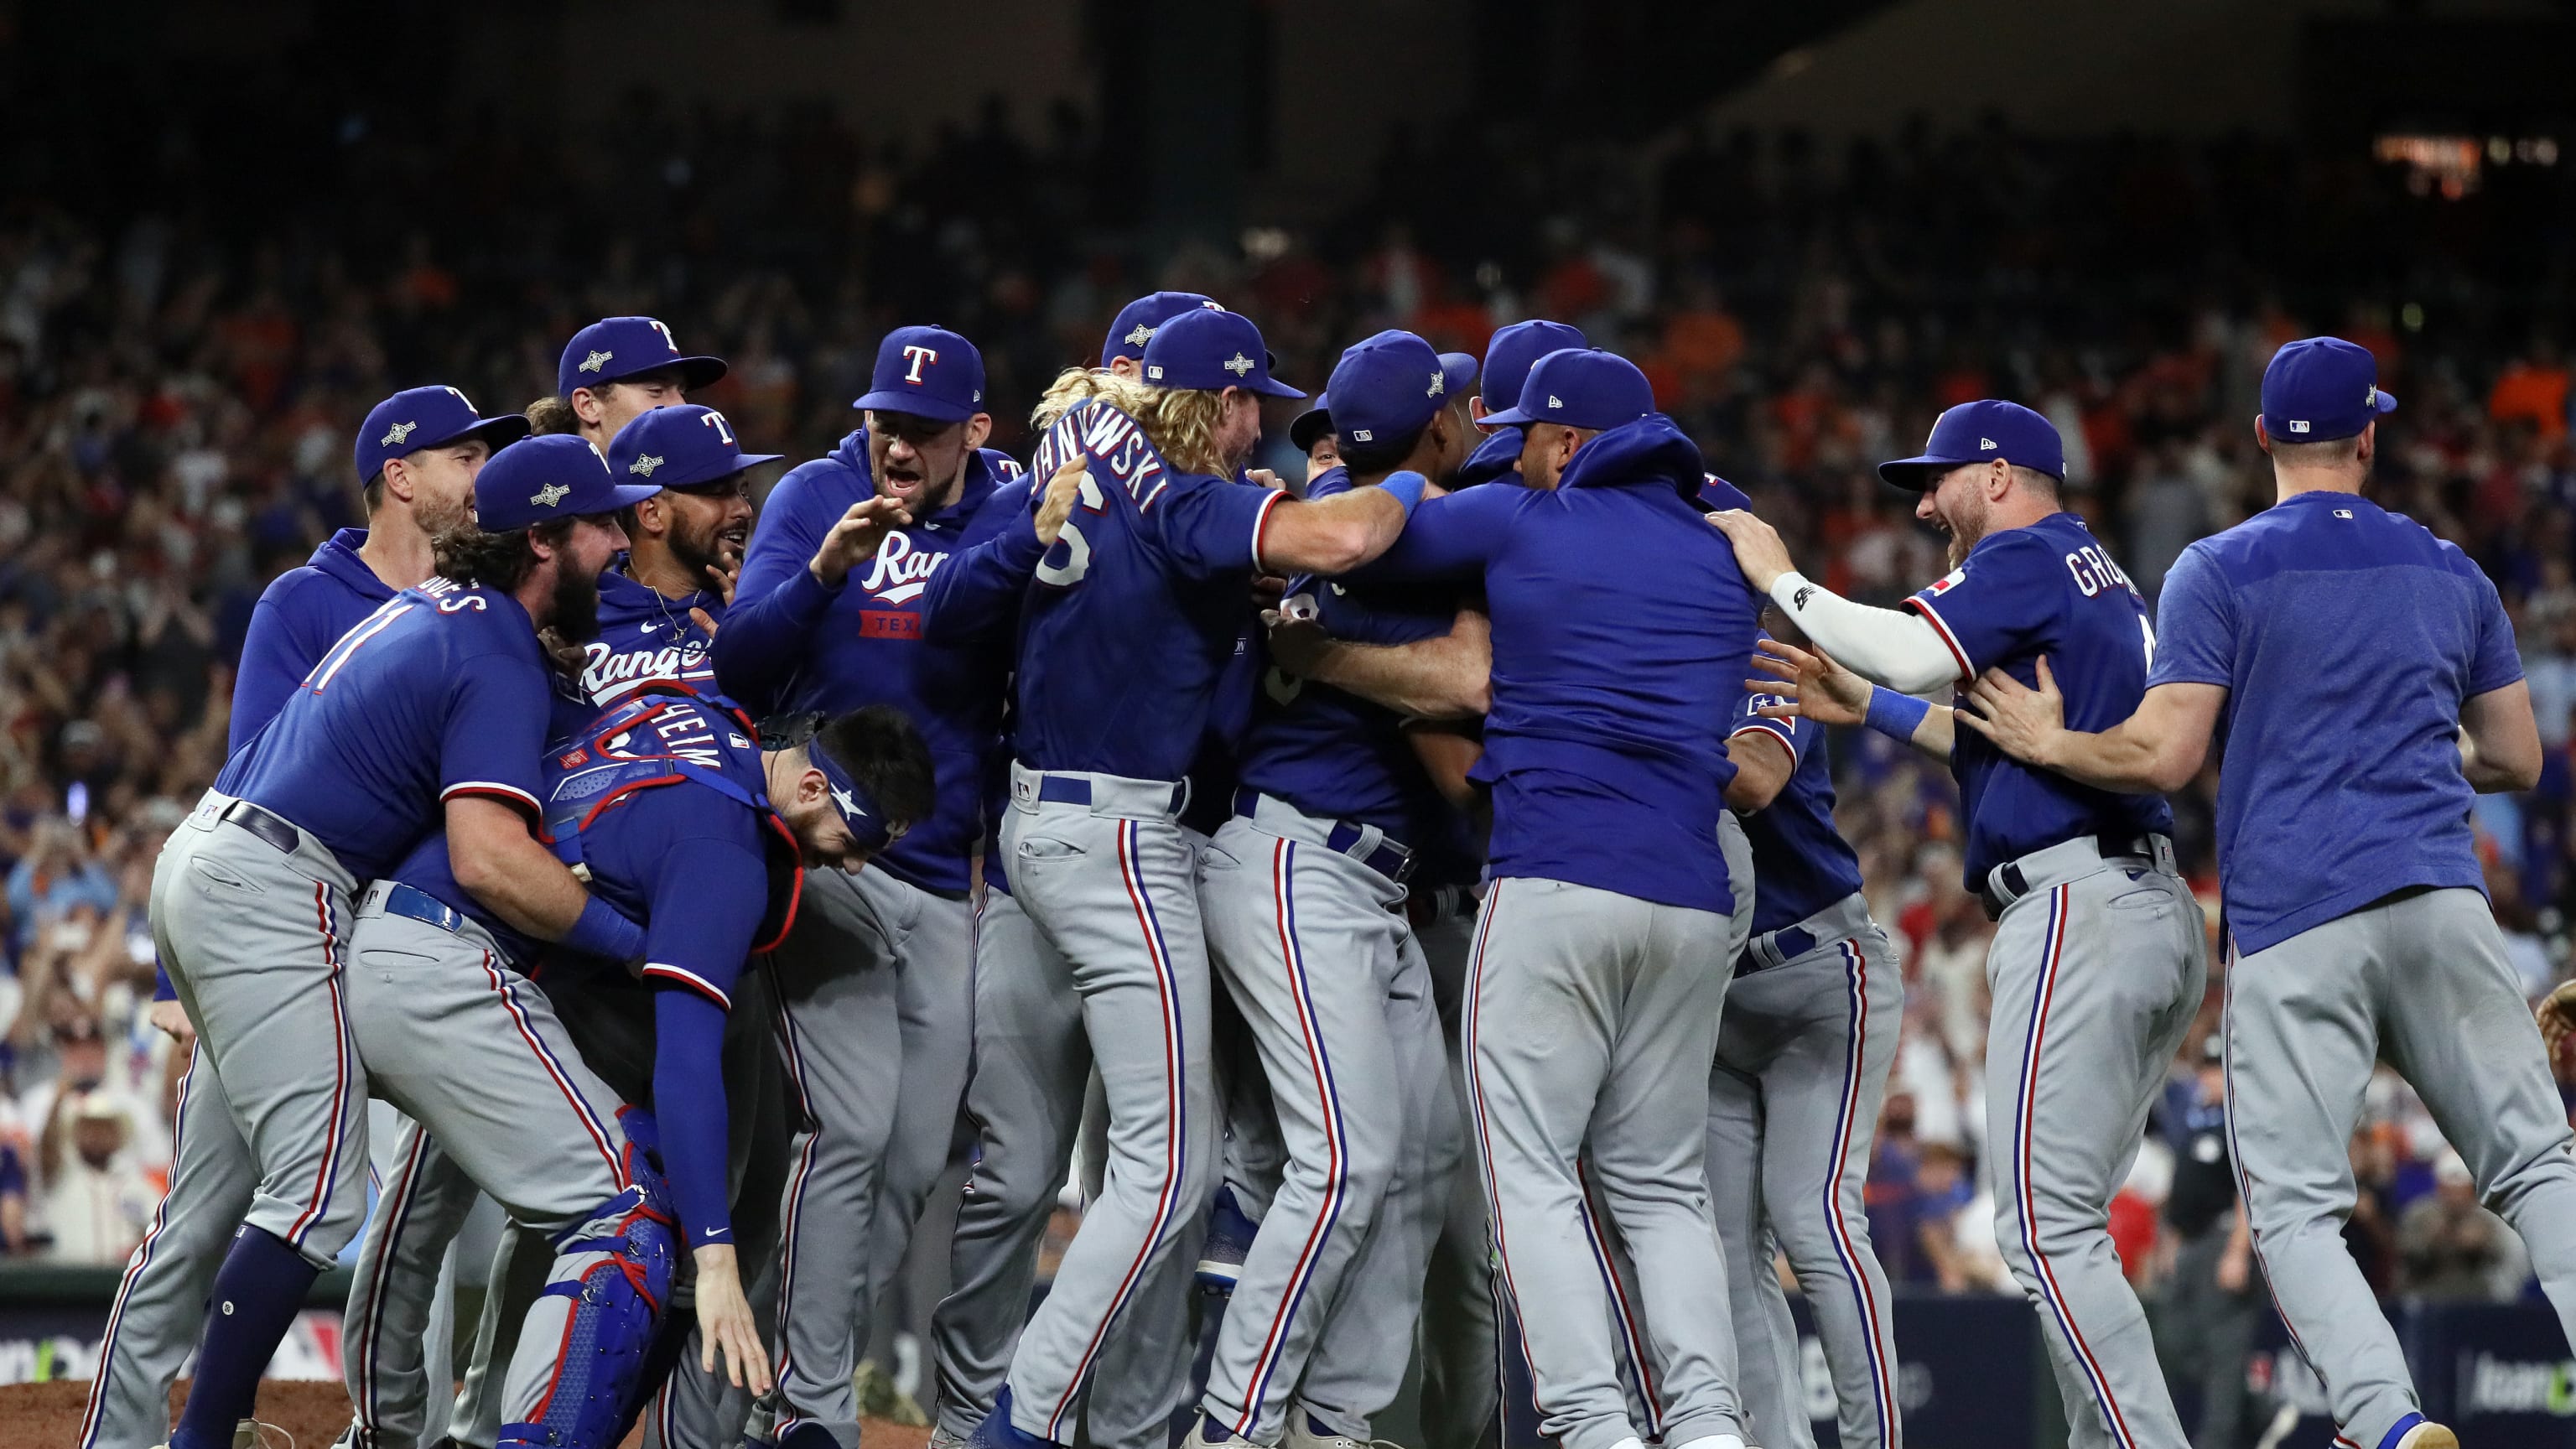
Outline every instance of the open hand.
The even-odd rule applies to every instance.
[[[1969,688],[1956,719],[1987,737],[1996,747],[2014,758],[2045,767],[2053,765],[2051,750],[2065,735],[2062,694],[2055,684],[2047,658],[2036,660],[2037,689],[2026,687],[2001,669],[1989,668]]]
[[[1755,713],[1770,718],[1804,717],[1829,726],[1853,726],[1862,723],[1874,685],[1847,670],[1820,651],[1799,648],[1780,639],[1757,639],[1751,666],[1772,677],[1744,681],[1748,693],[1782,697],[1787,703],[1761,705]]]
[[[712,1375],[717,1369],[720,1350],[729,1382],[759,1395],[769,1392],[773,1382],[767,1356],[760,1339],[755,1318],[742,1289],[734,1247],[725,1243],[696,1249],[693,1255],[696,1268],[695,1309],[702,1337],[701,1369]]]
[[[1035,530],[1042,544],[1050,548],[1056,543],[1078,499],[1081,486],[1088,475],[1088,456],[1077,452],[1065,460],[1054,473],[1047,484],[1039,511],[1034,521]]]
[[[892,529],[908,525],[913,520],[908,510],[891,498],[874,496],[853,504],[833,526],[809,564],[810,571],[825,587],[838,589],[857,562],[874,555]]]
[[[1708,521],[1727,537],[1735,552],[1740,569],[1753,589],[1765,596],[1780,576],[1792,571],[1793,566],[1784,543],[1775,529],[1751,513],[1743,510],[1725,510],[1708,514]]]

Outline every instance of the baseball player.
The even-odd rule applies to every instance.
[[[364,1085],[340,967],[359,880],[379,877],[443,818],[467,886],[524,929],[623,960],[642,942],[641,928],[583,890],[526,832],[550,694],[535,630],[551,624],[579,638],[594,576],[623,537],[591,514],[623,503],[595,450],[568,438],[559,447],[528,441],[496,477],[489,465],[476,478],[477,531],[447,534],[465,543],[501,537],[521,550],[514,589],[400,593],[333,646],[269,725],[233,760],[164,850],[155,872],[151,913],[158,945],[262,1169],[259,1190],[213,1287],[193,1390],[171,1442],[180,1449],[226,1444],[253,1401],[258,1376],[313,1280],[354,1234],[363,1211]]]
[[[1492,414],[1513,410],[1529,371],[1538,359],[1554,351],[1590,345],[1579,329],[1557,322],[1536,318],[1507,325],[1493,333],[1486,350],[1479,391],[1473,407],[1479,430],[1487,434],[1458,474],[1460,488],[1492,481],[1519,482],[1519,460],[1524,440],[1522,427],[1488,422]]]
[[[526,435],[526,423],[514,415],[483,419],[460,391],[438,385],[401,391],[372,408],[356,435],[354,462],[369,528],[342,530],[317,548],[308,563],[273,580],[255,606],[235,682],[228,753],[236,752],[261,731],[332,643],[402,589],[432,576],[431,536],[470,518],[474,476],[493,450]],[[80,1449],[134,1449],[157,1442],[169,1431],[168,1395],[189,1350],[224,1249],[249,1207],[260,1175],[215,1074],[192,1062],[177,1097],[170,1187],[123,1277],[111,1309],[81,1430]],[[187,1045],[195,1039],[165,969],[159,972],[154,1018]]]
[[[1539,359],[1515,406],[1489,420],[1524,427],[1523,489],[1478,488],[1428,504],[1369,577],[1483,577],[1493,616],[1492,708],[1474,778],[1494,788],[1490,875],[1468,987],[1469,1118],[1506,1286],[1515,1303],[1546,1433],[1574,1449],[1613,1449],[1643,1440],[1619,1381],[1613,1304],[1632,1290],[1607,1272],[1598,1229],[1611,1228],[1638,1265],[1634,1307],[1649,1423],[1667,1444],[1742,1449],[1728,1322],[1708,1309],[1727,1292],[1705,1181],[1706,1082],[1739,901],[1721,837],[1722,792],[1733,771],[1719,743],[1733,693],[1712,679],[1751,654],[1756,604],[1725,549],[1706,547],[1690,502],[1704,479],[1697,448],[1653,408],[1651,389],[1635,366],[1602,351],[1566,349]]]
[[[2180,788],[2200,770],[2214,731],[2224,735],[2217,836],[2232,958],[2225,1009],[2225,1070],[2232,1149],[2260,1263],[2295,1344],[2326,1384],[2341,1445],[2370,1449],[2456,1449],[2453,1431],[2423,1418],[2399,1343],[2339,1236],[2354,1195],[2345,1149],[2376,1061],[2386,1061],[2414,1087],[2474,1175],[2481,1197],[2519,1231],[2563,1328],[2576,1338],[2576,1161],[2561,1101],[2487,901],[2468,816],[2474,793],[2531,789],[2543,756],[2509,622],[2492,583],[2454,546],[2359,496],[2377,454],[2377,418],[2393,408],[2369,351],[2337,338],[2290,342],[2266,367],[2256,438],[2273,460],[2278,502],[2247,522],[2190,546],[2166,577],[2149,689],[2131,716],[2084,718],[2083,660],[2061,658],[2031,681],[1979,680],[1963,720],[2012,754],[2096,789],[2145,792]]]
[[[679,586],[688,574],[673,550],[703,551],[701,565],[722,553],[722,529],[734,515],[750,516],[743,478],[778,455],[745,454],[720,414],[691,404],[648,410],[623,429],[608,458],[611,476],[658,490],[623,511],[652,542],[630,536],[628,554],[599,578],[598,637],[584,644],[583,686],[596,706],[616,702],[654,683],[711,684],[705,644],[724,603],[719,592]],[[378,1215],[361,1245],[359,1269],[344,1317],[343,1358],[360,1443],[375,1449],[400,1449],[424,1439],[424,1416],[454,1380],[418,1351],[420,1304],[475,1192],[474,1180],[451,1155],[413,1137],[407,1124],[388,1142],[398,1169],[387,1174],[387,1211]],[[636,1080],[652,1073],[655,992],[650,982],[596,973],[575,976],[550,972],[546,994],[583,1059],[623,1100],[642,1102],[650,1095]],[[450,1428],[479,1443],[500,1425],[499,1374],[515,1341],[502,1325],[525,1313],[524,1295],[509,1290],[513,1263],[530,1257],[529,1279],[556,1256],[521,1219],[512,1226],[496,1290],[489,1295],[466,1407]],[[747,1026],[725,1017],[728,1076],[713,1091],[732,1106],[731,1141],[750,1141],[770,1059],[767,998],[755,978],[729,989],[736,1006],[749,1005]],[[695,1275],[684,1270],[664,1334],[685,1338],[694,1308]],[[755,1209],[743,1250],[756,1263],[767,1254],[769,1212]],[[628,576],[630,568],[680,588],[677,600]],[[533,965],[526,953],[511,950],[504,957]]]
[[[1210,1179],[1213,1136],[1207,965],[1195,889],[1196,848],[1178,824],[1218,679],[1236,655],[1246,611],[1242,579],[1257,570],[1343,572],[1391,543],[1421,485],[1370,489],[1316,503],[1229,481],[1259,439],[1261,396],[1298,396],[1271,376],[1259,331],[1239,314],[1199,308],[1164,322],[1145,348],[1142,385],[1107,378],[1123,407],[1095,397],[1058,418],[1037,451],[1040,474],[1079,455],[1089,464],[1078,507],[1039,567],[1023,613],[1015,678],[1017,758],[1002,843],[1014,899],[1066,969],[1049,988],[1080,999],[1082,1032],[1105,1080],[1111,1149],[1105,1187],[1059,1266],[1054,1289],[1021,1333],[1004,1385],[975,1439],[999,1445],[1070,1441],[1077,1404],[1111,1334],[1123,1324],[1177,1320]],[[1069,1141],[1072,1123],[1060,1119],[1041,1150]],[[1078,1101],[1029,1104],[1034,1115],[1078,1109]],[[984,1162],[1013,1149],[987,1133]]]
[[[1401,908],[1419,843],[1427,848],[1464,830],[1421,766],[1398,715],[1345,693],[1271,673],[1238,750],[1241,787],[1199,870],[1199,899],[1213,962],[1259,1053],[1286,1168],[1237,1275],[1210,1365],[1200,1443],[1368,1442],[1370,1420],[1398,1394],[1429,1255],[1459,1152],[1459,1125],[1427,969]],[[1327,387],[1347,469],[1309,483],[1309,500],[1374,486],[1400,469],[1447,479],[1467,457],[1473,357],[1440,354],[1416,335],[1390,330],[1346,350]],[[1412,598],[1303,579],[1289,587],[1300,608],[1332,615],[1335,633],[1406,640],[1449,629],[1450,590],[1411,590]]]
[[[604,455],[625,425],[650,409],[684,403],[689,393],[710,387],[728,373],[727,363],[712,356],[685,354],[666,324],[647,316],[604,317],[576,332],[558,359],[558,394],[531,402],[525,413],[537,433],[581,435]]]
[[[810,1121],[786,1195],[779,1303],[781,1444],[852,1448],[859,1432],[851,1375],[875,1294],[892,1279],[927,1194],[947,1162],[973,1045],[972,858],[981,835],[983,786],[999,738],[1006,656],[997,642],[952,649],[922,639],[920,595],[1016,463],[981,448],[990,428],[982,358],[968,339],[939,327],[902,327],[882,340],[858,428],[828,456],[794,468],[773,491],[746,558],[742,585],[714,649],[724,689],[756,705],[832,711],[896,702],[922,726],[937,764],[939,807],[860,876],[816,879],[804,921],[776,953],[788,1072]],[[885,510],[892,523],[870,557],[851,554],[834,524],[857,505]]]
[[[1742,1266],[1732,1301],[1747,1426],[1754,1441],[1778,1449],[1811,1443],[1797,1339],[1772,1261],[1775,1237],[1815,1315],[1838,1405],[1838,1442],[1853,1449],[1894,1449],[1901,1443],[1891,1305],[1886,1277],[1869,1239],[1862,1192],[1878,1114],[1898,1045],[1903,1006],[1900,957],[1866,906],[1857,856],[1834,824],[1835,795],[1822,730],[1812,719],[1764,715],[1761,708],[1786,704],[1777,696],[1747,694],[1739,704],[1726,749],[1737,770],[1726,797],[1742,819],[1757,888],[1749,943],[1736,959],[1712,1073],[1708,1174],[1729,1264]]]
[[[1883,480],[1922,493],[1916,516],[1948,533],[1952,572],[1907,600],[1912,614],[1857,606],[1795,572],[1776,533],[1747,512],[1714,513],[1750,578],[1827,658],[1765,640],[1766,671],[1785,674],[1795,711],[1825,724],[1864,723],[1950,764],[1960,783],[1966,829],[1966,882],[1998,925],[1988,953],[1987,1111],[2001,1253],[2038,1312],[2076,1443],[2181,1449],[2185,1440],[2152,1350],[2149,1328],[2106,1232],[2108,1204],[2140,1146],[2147,1114],[2203,995],[2207,951],[2203,913],[2173,868],[2170,810],[2160,798],[2105,792],[2011,759],[1974,731],[1958,732],[1955,711],[1910,696],[1996,668],[2031,679],[2043,654],[2062,662],[2076,690],[2069,717],[2086,728],[2111,725],[2137,707],[2154,645],[2145,602],[2078,517],[2061,509],[2062,443],[2045,417],[2010,402],[1979,400],[1943,412],[1922,455],[1880,465]]]
[[[1129,380],[1141,378],[1144,352],[1161,326],[1172,318],[1194,310],[1225,310],[1214,299],[1198,293],[1179,291],[1159,291],[1135,299],[1124,306],[1113,321],[1104,339],[1099,369]]]

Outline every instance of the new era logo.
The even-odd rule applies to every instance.
[[[630,472],[649,479],[653,472],[665,462],[664,458],[652,455],[640,455],[630,466]]]
[[[605,363],[613,358],[613,352],[601,350],[593,350],[588,353],[586,359],[577,367],[577,371],[595,373],[601,371]]]
[[[1997,446],[1993,439],[1981,437],[1979,446],[1981,450],[1988,451],[1994,450]]]
[[[380,446],[399,446],[406,442],[409,435],[416,430],[417,424],[413,422],[394,423],[380,441]]]
[[[1550,395],[1547,400],[1547,406],[1552,409],[1562,409],[1565,405],[1558,396]]]
[[[1247,376],[1254,366],[1253,361],[1239,352],[1224,363],[1223,367],[1240,378]]]

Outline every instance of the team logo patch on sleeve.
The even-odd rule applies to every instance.
[[[1966,571],[1962,568],[1953,571],[1931,585],[1926,592],[1932,596],[1937,597],[1963,582]]]

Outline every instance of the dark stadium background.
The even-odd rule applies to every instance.
[[[83,1171],[65,1119],[94,1090],[126,1115],[128,1146],[78,1188],[148,1212],[167,1153],[168,1058],[135,1009],[151,978],[141,896],[162,832],[217,768],[232,661],[260,586],[358,511],[346,439],[367,404],[397,386],[450,381],[492,411],[547,391],[562,340],[600,314],[647,312],[735,369],[711,395],[752,447],[811,457],[845,430],[877,338],[896,323],[940,321],[980,342],[1005,447],[1049,376],[1090,356],[1119,302],[1158,285],[1207,290],[1262,324],[1292,382],[1319,388],[1340,346],[1389,325],[1474,351],[1501,321],[1553,315],[1641,363],[1668,410],[1839,589],[1883,603],[1938,573],[1938,551],[1866,465],[1911,448],[1943,404],[1998,393],[2046,410],[2071,442],[2076,503],[2150,592],[2179,548],[2269,500],[2250,425],[2261,364],[2288,337],[2331,331],[2369,346],[2396,395],[2373,494],[2468,550],[2495,578],[2515,618],[2550,761],[2540,789],[2478,809],[2496,909],[2535,995],[2569,972],[2569,709],[2576,701],[2576,486],[2566,345],[2576,264],[2576,4],[2191,0],[2134,8],[2008,0],[1624,0],[994,1],[930,7],[844,0],[377,3],[0,2],[0,954],[0,1254],[47,1262],[46,1203]],[[1840,741],[1846,828],[1909,952],[1909,1032],[1869,1194],[1881,1253],[1918,1293],[1982,1292],[2007,1281],[1976,1242],[1977,1185],[1949,1165],[1980,1142],[1983,916],[1957,887],[1949,784],[1871,737]],[[2353,1246],[2421,1321],[2532,1296],[2506,1251],[2444,1255],[2439,1136],[2393,1080],[2353,1145],[2365,1190]],[[2152,1291],[2159,1144],[2151,1143],[2120,1238]],[[2565,1357],[2545,1319],[2467,1319],[2462,1334],[2534,1362]],[[2207,778],[2179,797],[2185,859],[2214,902]],[[2476,1397],[2469,1349],[2448,1391]]]

